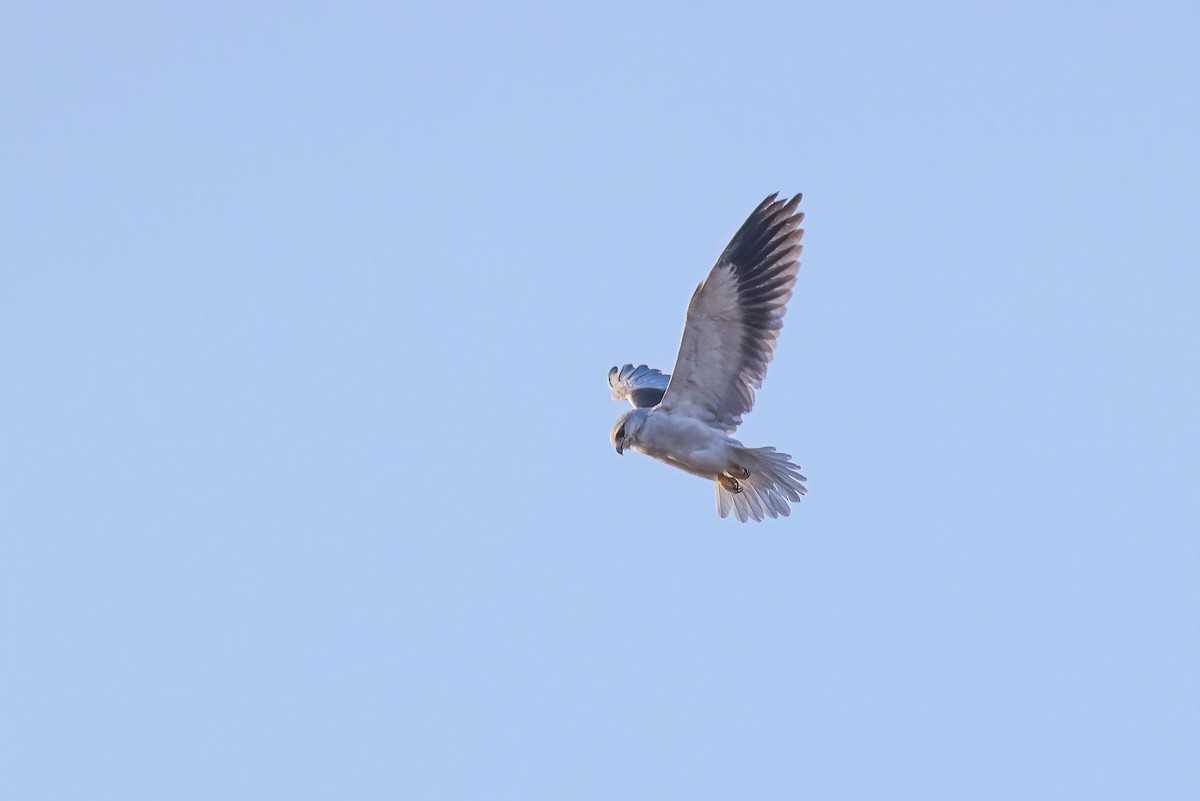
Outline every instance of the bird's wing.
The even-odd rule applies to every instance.
[[[614,367],[609,371],[608,380],[614,400],[628,400],[633,407],[652,407],[657,405],[661,400],[670,380],[670,376],[643,364],[635,367],[629,363],[620,368]]]
[[[701,419],[720,426],[730,433],[741,423],[741,416],[753,408],[755,389],[760,388],[773,353],[799,267],[802,213],[795,212],[802,195],[798,194],[789,200],[777,200],[777,194],[766,198],[745,221],[691,299],[676,365],[661,405],[664,410]]]

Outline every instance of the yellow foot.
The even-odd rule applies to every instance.
[[[718,482],[727,490],[732,493],[737,494],[742,492],[742,487],[739,481],[735,478],[726,474],[718,477]]]

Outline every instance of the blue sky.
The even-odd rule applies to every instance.
[[[611,5],[604,7],[215,4],[27,4],[9,9],[0,32],[0,360],[0,797],[17,799],[406,798],[433,799],[1184,799],[1200,794],[1200,345],[1195,7],[1187,4]],[[746,526],[716,518],[710,484],[609,445],[608,367],[631,360],[671,369],[688,297],[745,215],[769,192],[805,193],[806,252],[778,353],[740,438],[793,453],[812,490],[790,519]]]

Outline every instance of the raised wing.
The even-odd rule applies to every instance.
[[[764,200],[745,221],[691,299],[675,370],[661,403],[662,409],[701,419],[732,432],[754,405],[754,390],[760,387],[773,353],[799,267],[802,213],[795,212],[802,195],[779,201],[775,193]]]
[[[658,405],[662,398],[670,380],[670,376],[643,364],[635,367],[629,363],[620,368],[614,367],[609,371],[608,379],[614,400],[627,400],[635,407],[652,407]]]

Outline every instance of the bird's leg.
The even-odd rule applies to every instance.
[[[732,493],[737,494],[742,492],[743,488],[740,480],[744,480],[750,478],[750,470],[735,464],[731,464],[729,468],[721,475],[717,479],[724,488]]]

